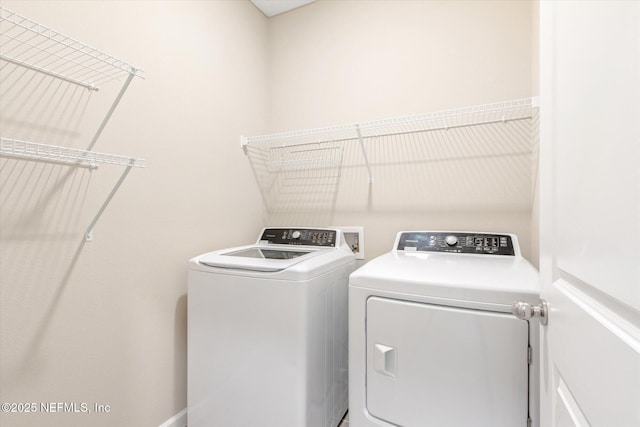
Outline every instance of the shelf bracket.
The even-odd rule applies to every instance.
[[[136,74],[137,70],[132,67],[126,80],[104,118],[100,126],[96,132],[89,145],[86,151],[91,151],[96,143],[99,137],[109,121],[117,106],[121,100],[129,85],[133,79]]]
[[[125,169],[119,179],[114,186],[99,210],[92,220],[85,233],[85,241],[90,243],[93,239],[93,229],[99,219],[102,215],[116,193],[124,181],[130,171],[135,164],[136,159],[131,159],[128,166]]]
[[[246,156],[247,154],[247,149],[248,141],[248,137],[244,136],[241,136],[240,139],[240,144],[243,151]]]
[[[374,181],[372,173],[364,143],[360,127],[360,125],[356,123],[355,127],[357,134],[361,150],[362,151],[365,162],[367,168],[368,176],[368,181],[370,184]]]

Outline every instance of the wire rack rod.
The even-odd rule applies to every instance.
[[[83,43],[0,6],[0,59],[20,66],[29,68],[91,89],[96,90],[98,85],[113,80],[119,80],[130,74],[143,78],[144,71],[100,50]]]
[[[530,118],[537,101],[534,97],[516,100],[441,111],[432,113],[406,116],[351,124],[249,137],[243,137],[241,143],[244,146],[248,144],[263,145],[277,145],[272,143],[277,143],[281,146],[289,146],[293,144],[301,144],[375,137],[426,131],[440,129],[508,121],[523,118]]]
[[[144,160],[136,158],[77,149],[5,138],[0,138],[0,156],[14,158],[53,163],[59,163],[89,168],[96,168],[101,164],[138,167],[142,168],[145,167]]]
[[[0,53],[0,59],[10,63],[24,67],[50,76],[76,85],[84,87],[89,90],[96,91],[100,90],[94,84],[73,79],[61,74],[33,65],[24,62],[7,56]]]

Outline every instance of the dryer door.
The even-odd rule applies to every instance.
[[[508,314],[440,306],[375,297],[370,297],[367,302],[367,408],[372,416],[403,427],[428,427],[475,426],[502,427],[525,426],[528,418],[528,323]]]

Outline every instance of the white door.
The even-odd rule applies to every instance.
[[[550,308],[548,325],[541,328],[542,355],[541,372],[541,426],[640,427],[640,1],[626,1],[544,1],[540,2],[541,176],[540,196],[542,297],[548,301]]]

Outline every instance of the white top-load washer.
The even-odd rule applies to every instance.
[[[511,234],[463,232],[412,231],[398,233],[392,251],[369,262],[351,275],[349,285],[349,422],[351,427],[378,426],[429,427],[510,427],[538,425],[538,366],[536,358],[538,343],[538,323],[518,319],[511,313],[512,303],[517,299],[532,304],[539,303],[538,271],[521,256],[516,236]]]
[[[355,267],[355,258],[339,230],[311,228],[264,228],[255,244],[210,252],[190,260],[188,276],[188,418],[190,427],[234,426],[259,427],[336,427],[348,406],[347,313],[347,295],[348,277]]]

